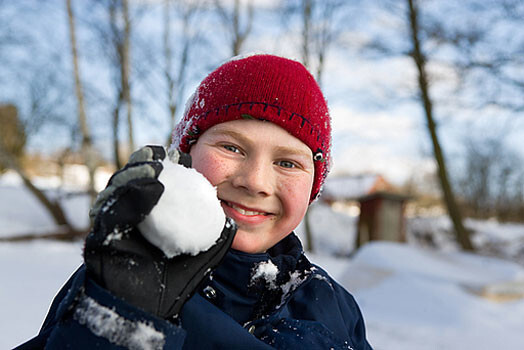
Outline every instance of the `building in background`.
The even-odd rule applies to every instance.
[[[336,210],[345,212],[351,215],[359,214],[355,247],[357,248],[370,241],[381,240],[400,242],[406,242],[405,227],[405,210],[408,196],[398,193],[394,186],[384,179],[381,175],[373,174],[365,174],[354,176],[343,176],[327,178],[321,199]]]

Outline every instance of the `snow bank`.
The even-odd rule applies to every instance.
[[[513,350],[521,349],[524,342],[524,299],[511,300],[504,303],[482,297],[476,290],[509,281],[514,287],[524,280],[524,268],[514,262],[459,252],[437,252],[397,243],[378,242],[366,244],[339,273],[338,280],[352,292],[359,303],[366,321],[369,340],[376,349],[481,349],[499,348],[503,344],[504,349]]]
[[[42,324],[53,298],[72,273],[82,264],[82,242],[68,243],[38,240],[29,242],[13,243],[0,243],[0,305],[0,349],[11,349],[36,335]]]
[[[195,170],[175,164],[166,159],[163,163],[164,168],[159,177],[159,181],[164,185],[165,189],[158,203],[152,211],[138,227],[147,240],[162,250],[168,258],[184,253],[194,255],[211,248],[220,236],[226,220],[225,215],[216,194],[216,189],[210,184],[206,178]]]
[[[494,258],[461,252],[445,252],[423,249],[408,245],[389,242],[373,242],[363,246],[354,256],[353,263],[371,266],[377,268],[427,279],[445,280],[456,283],[469,284],[483,284],[518,279],[524,279],[524,270],[521,266],[511,262]]]
[[[501,223],[494,220],[481,220],[468,218],[464,220],[466,228],[471,231],[471,239],[476,249],[484,255],[494,256],[514,261],[524,265],[524,225],[516,223]],[[438,250],[451,251],[460,251],[454,235],[451,220],[446,216],[418,216],[407,219],[407,234],[408,242],[414,245],[423,246],[428,246]]]

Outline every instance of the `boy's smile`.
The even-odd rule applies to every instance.
[[[239,227],[233,243],[232,248],[249,253],[258,253],[266,251],[295,229],[302,219],[307,209],[312,188],[314,172],[312,152],[303,142],[291,135],[287,131],[273,123],[254,120],[237,120],[217,124],[202,134],[190,151],[194,168],[205,176],[217,189],[219,199],[226,215],[234,219]]]

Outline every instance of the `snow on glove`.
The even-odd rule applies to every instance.
[[[159,181],[159,176],[167,164],[165,149],[160,146],[147,146],[134,153],[125,167],[113,175],[106,189],[100,193],[90,213],[94,219],[94,225],[85,242],[84,257],[89,275],[103,287],[129,303],[162,318],[171,319],[177,316],[184,303],[190,298],[207,275],[218,265],[229,248],[236,232],[236,226],[232,220],[227,220],[214,245],[202,252],[191,251],[191,254],[184,254],[182,249],[175,257],[172,253],[166,256],[165,249],[153,239],[158,234],[154,232],[142,233],[138,227],[151,229],[151,225],[140,225],[160,200],[167,188]],[[191,163],[190,156],[173,150],[168,157],[173,161],[189,167]],[[199,198],[189,198],[185,200],[198,203]],[[182,235],[178,231],[178,239],[193,232],[186,232]],[[179,208],[171,208],[175,213]],[[179,231],[181,226],[176,226]]]

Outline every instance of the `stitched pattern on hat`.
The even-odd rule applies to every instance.
[[[215,114],[217,117],[219,114],[221,109],[224,110],[226,115],[228,114],[231,107],[237,107],[237,111],[241,110],[242,106],[249,105],[250,111],[254,105],[263,105],[263,111],[265,112],[269,106],[270,107],[277,109],[277,115],[280,116],[282,110],[285,110],[281,106],[264,102],[241,102],[239,103],[228,104],[220,107],[214,108]],[[290,112],[289,120],[291,121],[295,115],[301,118],[300,128],[302,128],[307,123],[310,128],[310,134],[317,133],[317,141],[321,141],[320,140],[321,133],[316,126],[312,124],[308,118],[299,114],[292,112]],[[196,121],[200,119],[207,119],[208,114],[212,111],[207,111],[203,113],[195,116],[194,115],[193,120]],[[322,147],[325,148],[324,140],[322,140]]]

